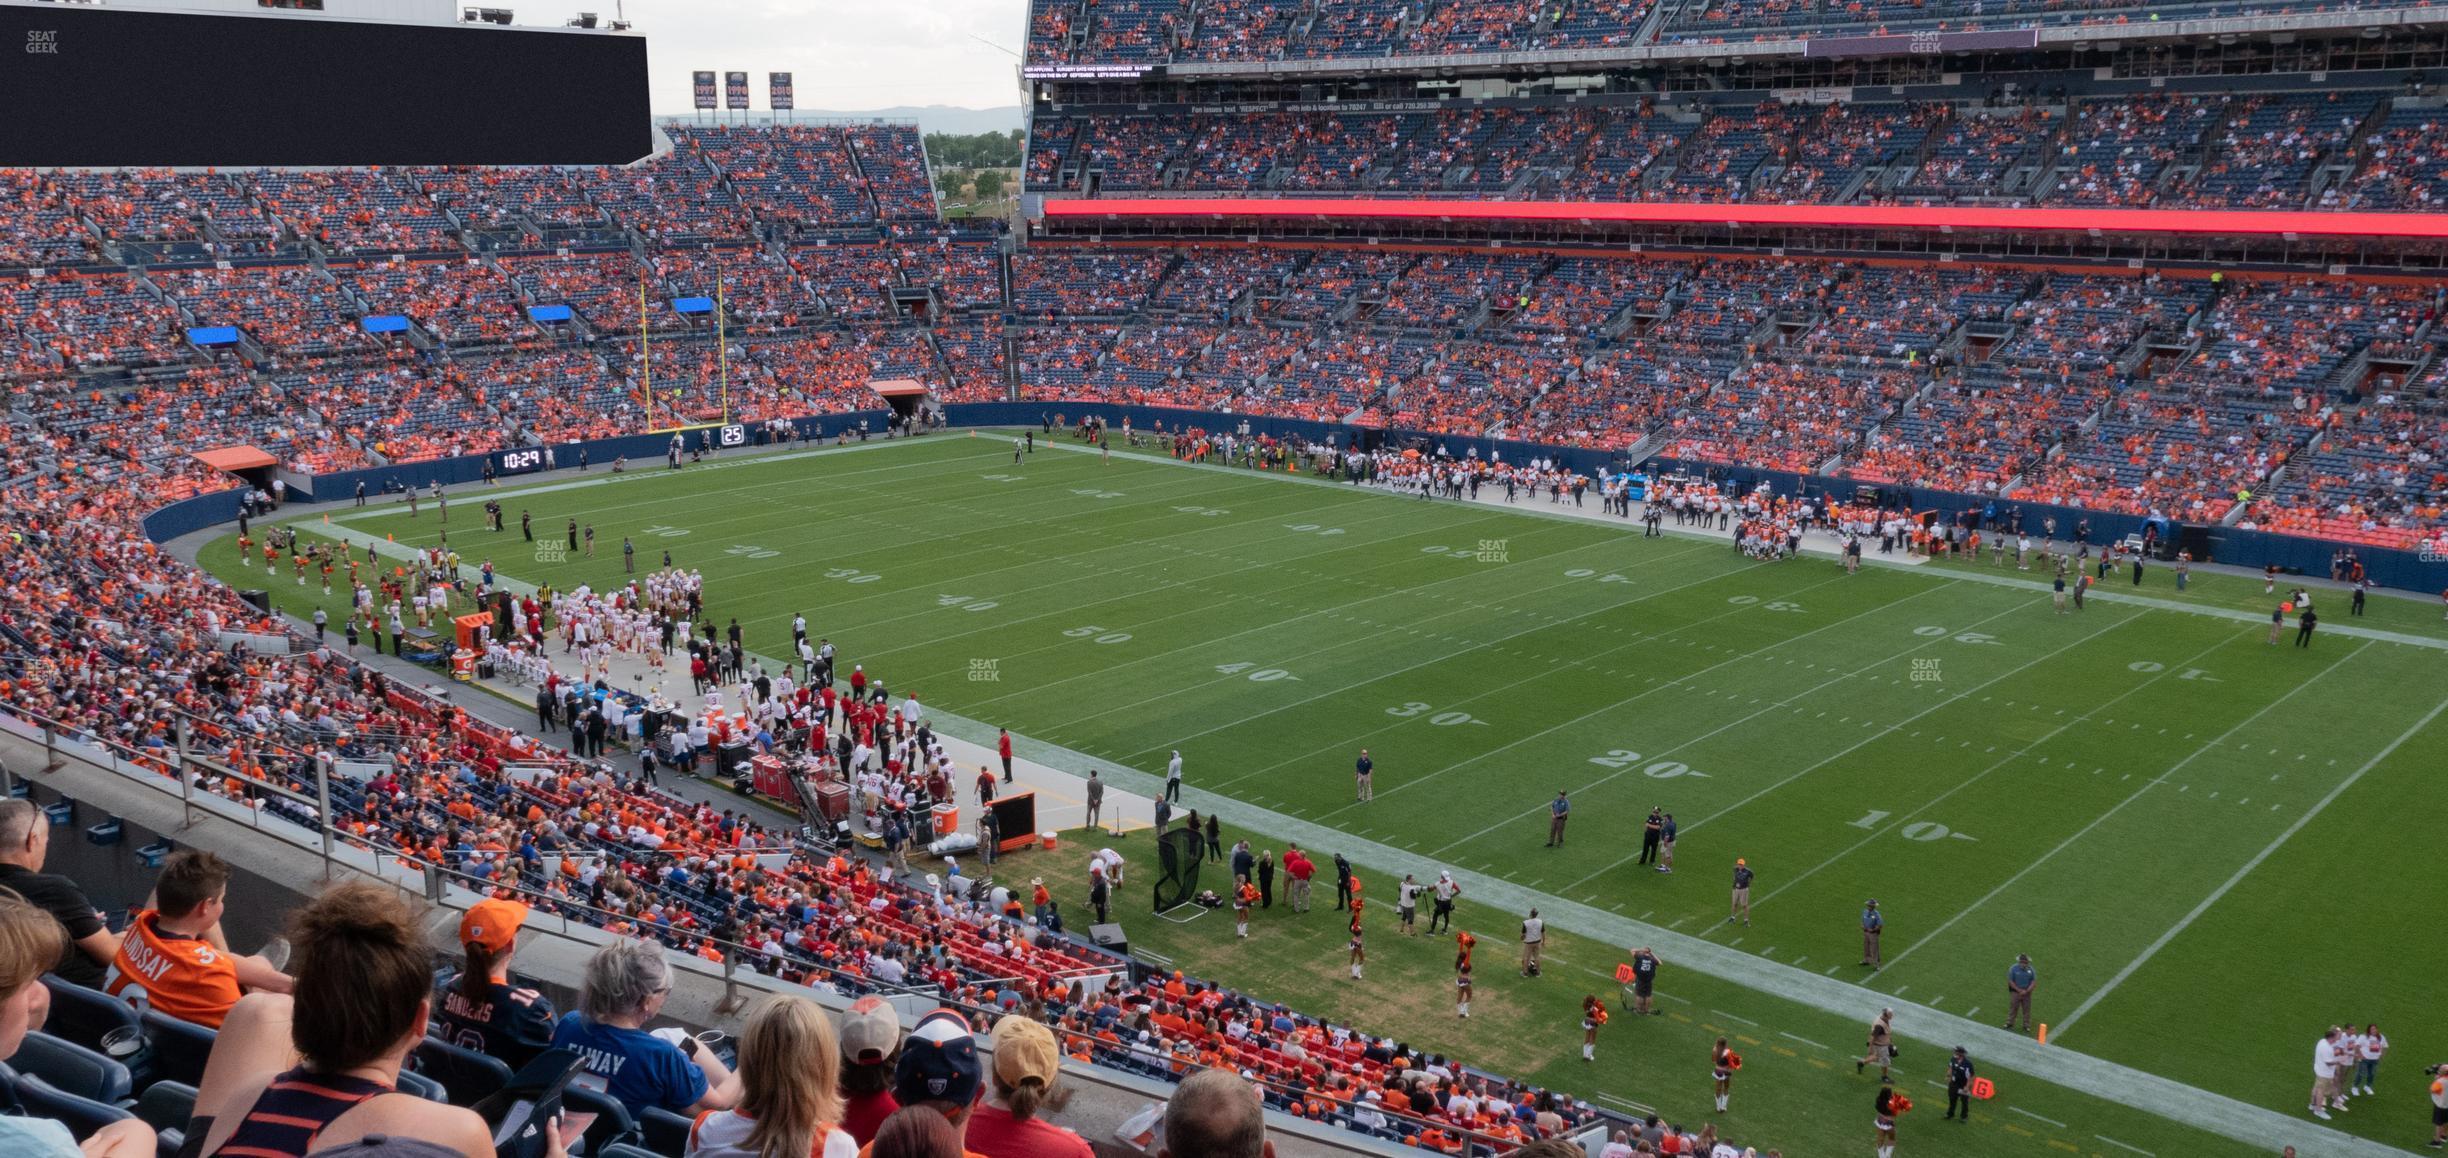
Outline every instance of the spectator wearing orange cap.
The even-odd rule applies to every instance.
[[[459,936],[465,955],[463,968],[439,982],[435,1004],[435,1035],[454,1045],[496,1057],[516,1068],[550,1044],[555,1016],[550,1000],[534,989],[513,985],[510,973],[518,936],[530,906],[514,900],[490,899],[470,907],[460,921]]]

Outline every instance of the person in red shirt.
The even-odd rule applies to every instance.
[[[900,1108],[892,1090],[900,1039],[900,1023],[894,1008],[880,997],[871,994],[853,1003],[843,1016],[839,1034],[844,1063],[839,1081],[845,1102],[840,1126],[863,1146],[871,1142],[883,1121]]]
[[[1316,870],[1316,866],[1297,845],[1288,846],[1283,862],[1284,869],[1289,879],[1288,892],[1288,903],[1294,913],[1308,912],[1309,904],[1310,881]]]
[[[1062,1058],[1054,1034],[1043,1024],[1024,1017],[1006,1017],[997,1022],[990,1036],[994,1046],[988,1097],[972,1114],[965,1145],[986,1158],[1092,1158],[1093,1151],[1077,1133],[1050,1124],[1037,1117],[1057,1083]]]
[[[998,750],[1003,772],[1002,781],[1007,784],[1013,782],[1012,758],[1012,744],[1010,735],[1007,729],[999,729]]]

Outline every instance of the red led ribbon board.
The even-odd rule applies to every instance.
[[[2082,232],[2243,237],[2281,235],[2448,240],[2448,214],[2279,211],[1776,205],[1677,203],[1533,202],[1376,199],[1154,198],[1150,199],[1047,199],[1043,211],[1048,219],[1219,217],[1245,218],[1402,219],[1581,222],[1750,227],[1818,227],[2005,232],[2017,233]]]

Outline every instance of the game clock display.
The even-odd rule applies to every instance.
[[[546,452],[541,448],[524,448],[499,452],[496,457],[496,469],[501,473],[520,473],[544,469]]]

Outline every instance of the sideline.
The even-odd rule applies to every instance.
[[[1426,500],[1431,502],[1491,508],[1528,516],[1613,527],[1631,534],[1641,529],[1639,518],[1626,519],[1579,508],[1537,503],[1507,503],[1491,493],[1488,497]],[[2089,599],[2254,624],[2267,623],[2266,617],[2255,613],[2119,591],[2103,583],[2085,595]],[[1132,460],[1171,464],[1186,469],[1212,471],[1399,497],[1392,491],[1279,472],[1270,473],[1212,463],[1189,463],[1133,450]],[[2448,652],[2448,640],[2359,626],[2331,618],[2320,625],[2321,632]],[[1976,568],[1933,568],[1926,573],[2036,594],[2051,592],[2050,581],[1990,574]],[[1805,533],[1803,553],[1833,559],[1840,557],[1834,534],[1814,529]],[[1864,553],[1862,565],[1913,570],[1928,566],[1928,559]],[[1661,526],[1664,535],[1705,540],[1729,546],[1728,533],[1700,531],[1668,524]],[[1041,448],[1093,455],[1090,448],[1055,439],[1042,441]],[[2197,569],[2242,577],[2257,575],[2239,567],[2196,563]],[[2287,576],[2288,582],[2330,590],[2338,586],[2316,576]],[[2428,606],[2413,596],[2375,590],[2374,595],[2397,598],[2410,607]]]
[[[1865,1024],[1883,1008],[1897,1009],[1900,1034],[1929,1044],[1963,1044],[2004,1068],[2252,1146],[2293,1145],[2301,1152],[2355,1158],[2402,1154],[2400,1149],[2106,1060],[2045,1045],[1993,1026],[1526,887],[1511,881],[1456,869],[1470,878],[1472,894],[1484,903],[1521,912],[1536,906],[1559,928],[1612,944],[1651,944],[1683,964],[1761,992]],[[1355,864],[1381,873],[1432,873],[1445,866],[1421,855],[1185,784],[1182,803],[1240,827],[1347,854]],[[1110,817],[1152,800],[1163,788],[1162,776],[1047,743],[1014,736],[1015,760],[1031,784],[1066,806],[1084,799],[1084,775],[1091,767],[1105,774]],[[985,765],[994,749],[998,728],[929,706],[928,720],[959,762]],[[1538,516],[1624,526],[1624,520],[1481,501],[1471,504]],[[2252,622],[2258,618],[2245,613],[2128,596],[2136,604]],[[893,445],[894,441],[736,458],[738,464]],[[2448,650],[2448,643],[2341,626],[2337,631]],[[554,491],[650,476],[654,472],[549,484]],[[2310,819],[2310,813],[2228,882],[2239,881]],[[1978,575],[1950,576],[2039,591],[2039,583]],[[2448,709],[2445,701],[2381,755],[2385,756]],[[1284,473],[1277,480],[1346,490],[1349,485]],[[1177,466],[1247,476],[1260,473],[1216,464],[1173,463]],[[1083,455],[1095,451],[1045,439],[1045,446]],[[1667,528],[1680,538],[1717,539],[1714,535]],[[529,588],[503,575],[496,585]],[[220,534],[212,530],[193,537],[199,544]],[[2329,796],[2331,800],[2354,782],[2352,777]],[[1138,454],[1134,461],[1174,461]]]

